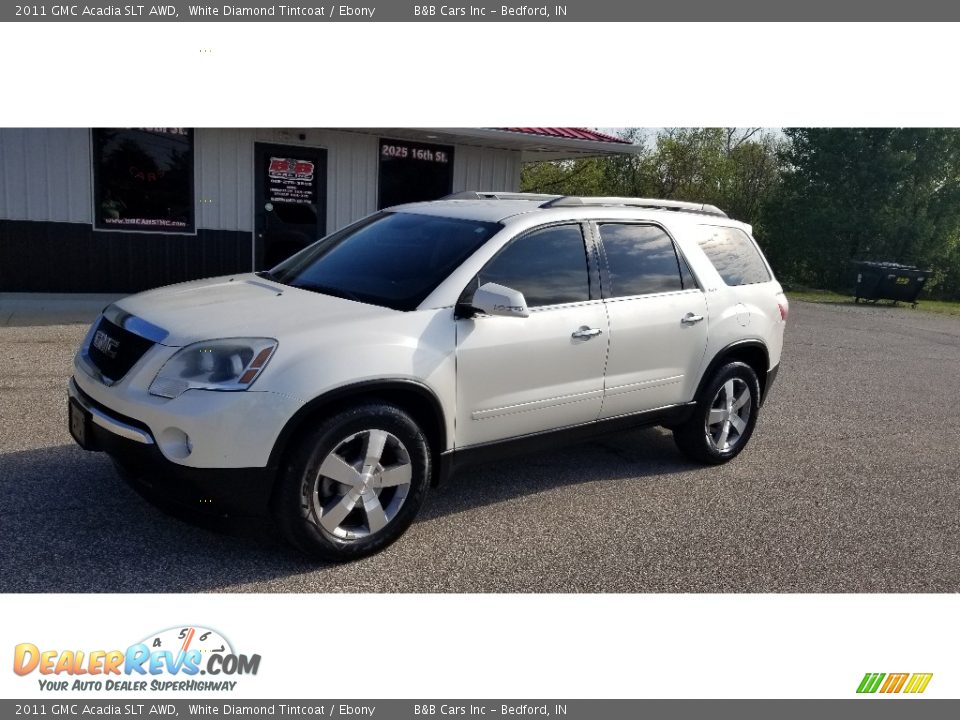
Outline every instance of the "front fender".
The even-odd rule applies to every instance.
[[[320,327],[281,339],[276,354],[256,384],[256,389],[270,391],[296,398],[305,405],[344,388],[387,382],[404,382],[422,386],[438,399],[443,416],[444,437],[452,439],[456,375],[455,350],[456,337],[452,308],[400,313],[391,317],[360,321],[344,326]]]

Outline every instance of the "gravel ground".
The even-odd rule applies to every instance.
[[[65,390],[73,351],[86,329],[77,325],[0,327],[0,524],[0,592],[386,592],[957,592],[960,588],[960,319],[891,308],[798,303],[793,304],[781,372],[749,447],[732,464],[707,469],[683,461],[666,430],[648,429],[465,471],[430,496],[421,516],[401,540],[377,556],[344,566],[310,564],[275,541],[212,532],[163,515],[120,482],[106,457],[75,448],[67,432]]]

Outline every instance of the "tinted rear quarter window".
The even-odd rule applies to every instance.
[[[699,244],[718,272],[727,286],[735,286],[768,282],[772,278],[757,248],[747,234],[738,228],[711,226],[701,226],[702,233]]]
[[[620,297],[676,291],[683,290],[680,267],[672,239],[658,226],[609,223],[600,224],[600,234],[606,256],[611,288],[608,297]]]

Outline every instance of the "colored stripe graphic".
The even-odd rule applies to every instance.
[[[855,692],[862,694],[867,694],[879,692],[883,694],[895,694],[900,692],[914,694],[923,693],[932,678],[933,673],[892,673],[888,675],[881,673],[871,673],[867,672]]]
[[[875,693],[879,687],[881,682],[885,678],[885,673],[871,673],[867,672],[856,691],[858,693]]]
[[[906,693],[923,693],[932,678],[933,674],[931,673],[914,673],[904,691]]]
[[[910,674],[908,673],[890,673],[880,689],[880,693],[899,693],[906,682]]]

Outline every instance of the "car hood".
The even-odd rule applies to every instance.
[[[233,337],[267,337],[276,338],[320,324],[334,324],[391,315],[398,311],[291,287],[268,280],[251,273],[207,279],[169,286],[127,297],[114,304],[122,310],[163,329],[168,333],[162,344],[170,346],[179,346],[211,339]]]

